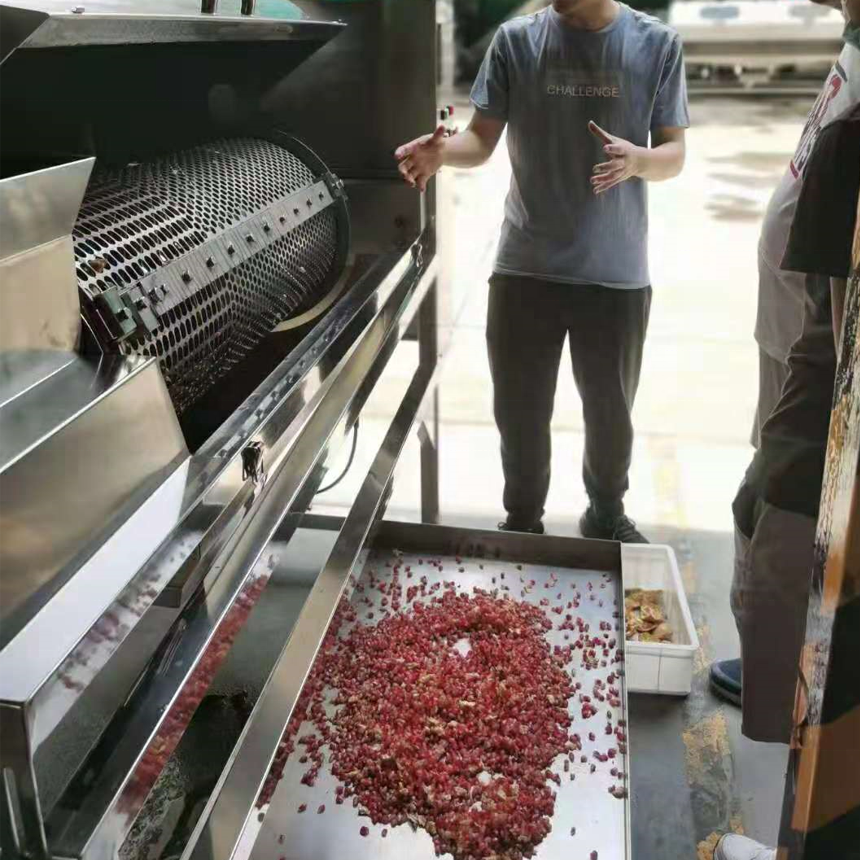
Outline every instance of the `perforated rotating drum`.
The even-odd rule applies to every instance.
[[[142,354],[158,358],[178,414],[184,411],[258,344],[275,326],[313,307],[329,292],[344,268],[349,242],[349,224],[343,185],[312,152],[296,139],[281,135],[270,139],[244,138],[224,140],[169,155],[155,162],[95,171],[73,233],[79,283],[85,314],[103,351]]]

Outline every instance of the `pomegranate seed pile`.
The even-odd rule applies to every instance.
[[[338,781],[334,804],[349,801],[375,825],[422,827],[430,834],[437,855],[449,853],[457,860],[519,860],[532,855],[551,830],[557,788],[563,779],[575,780],[570,764],[584,761],[592,774],[604,762],[621,784],[608,789],[615,798],[625,798],[624,775],[617,757],[626,753],[623,719],[613,725],[613,709],[620,710],[620,667],[610,672],[606,681],[594,679],[589,696],[575,679],[574,661],[588,672],[620,661],[613,624],[601,622],[599,632],[571,613],[583,599],[598,601],[590,582],[587,594],[558,595],[550,613],[546,597],[538,605],[513,598],[505,580],[492,591],[459,592],[455,582],[433,583],[396,557],[383,578],[370,571],[369,580],[356,584],[352,604],[342,600],[280,745],[273,768],[257,803],[260,808],[269,801],[290,755],[295,751],[305,769],[300,782],[312,788],[325,762]],[[573,711],[585,720],[606,721],[588,739],[605,738],[605,751],[583,756],[580,735],[571,731]],[[550,646],[546,634],[554,629],[571,632],[575,639],[565,646]],[[536,583],[520,575],[521,598],[533,591]],[[564,756],[562,773],[550,769],[557,757]],[[554,574],[543,587],[555,591],[559,584]],[[376,603],[365,594],[366,587],[381,594]],[[370,835],[364,824],[359,835]]]

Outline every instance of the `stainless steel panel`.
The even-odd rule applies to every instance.
[[[270,90],[265,97],[265,108],[281,127],[301,129],[301,135],[343,179],[374,173],[398,177],[392,153],[403,142],[434,129],[437,119],[436,91],[439,60],[436,55],[436,3],[413,0],[365,0],[361,2],[312,4],[311,12],[340,17],[347,25],[345,33],[325,46]],[[416,209],[420,195],[413,196]]]
[[[19,352],[34,350],[50,350],[71,351],[76,348],[81,327],[80,307],[73,267],[74,258],[70,238],[61,238],[37,248],[0,261],[0,353]]]
[[[74,162],[0,180],[0,222],[4,228],[0,232],[0,260],[71,234],[95,159],[86,158]]]
[[[0,181],[0,339],[0,353],[53,350],[73,351],[77,343],[80,329],[80,310],[74,274],[74,258],[69,237],[83,196],[94,160],[84,159],[79,161],[13,177]],[[34,364],[21,356],[13,361],[16,368],[29,364],[29,379],[14,386],[18,389],[31,384]]]
[[[267,460],[268,478],[264,486],[259,487],[253,517],[248,515],[220,557],[211,564],[205,601],[182,617],[186,625],[150,683],[138,686],[130,719],[115,742],[111,741],[111,760],[99,768],[87,768],[87,795],[82,801],[73,787],[71,807],[61,801],[52,814],[49,839],[61,855],[101,858],[113,855],[149,792],[153,755],[163,768],[165,744],[179,737],[194,708],[188,703],[201,679],[194,667],[211,665],[209,646],[218,654],[221,624],[241,592],[254,588],[253,568],[313,471],[323,461],[333,435],[344,436],[416,311],[434,275],[431,269],[419,283],[413,266],[382,308],[361,339],[355,343],[320,389],[320,401],[310,400],[291,426],[281,446]]]
[[[384,596],[368,585],[368,570],[374,570],[378,578],[385,579],[385,563],[397,550],[397,562],[427,578],[428,587],[454,581],[460,594],[480,589],[490,592],[506,585],[517,599],[537,605],[545,597],[553,607],[569,601],[574,585],[585,598],[592,586],[599,598],[583,601],[573,614],[583,619],[597,636],[600,621],[620,625],[613,617],[615,602],[623,603],[620,565],[606,572],[608,558],[618,561],[618,545],[559,538],[551,549],[540,549],[540,541],[496,540],[496,535],[426,526],[404,526],[384,522],[373,539],[371,556],[354,575],[365,590],[352,596],[363,619],[371,610],[378,619],[385,613],[379,602]],[[251,855],[252,860],[283,856],[289,860],[373,860],[380,857],[409,857],[418,860],[432,860],[436,857],[430,835],[407,825],[390,828],[386,838],[350,804],[334,804],[336,780],[324,766],[313,789],[299,783],[307,766],[299,763],[300,750],[291,756],[270,805],[261,807],[265,817]],[[627,778],[615,779],[608,771],[616,765],[628,774],[627,757],[619,754],[613,762],[597,764],[592,755],[616,746],[615,738],[606,738],[602,716],[583,721],[577,695],[570,698],[571,731],[581,735],[583,748],[569,768],[575,779],[570,780],[559,755],[551,769],[560,775],[551,832],[533,854],[537,860],[565,860],[597,851],[599,858],[628,859],[629,800],[614,798],[608,791],[614,786],[627,786]],[[595,680],[604,681],[619,665],[610,661],[606,667],[586,672],[577,667],[576,676],[588,696]],[[564,647],[564,632],[555,629],[545,634],[550,645]],[[444,571],[418,561],[429,557],[442,561]],[[613,708],[613,720],[626,717],[626,696],[620,710]],[[533,592],[521,597],[522,582],[535,581]],[[369,825],[369,837],[359,835],[361,825]],[[321,803],[327,807],[323,815],[312,814]],[[539,564],[531,560],[530,549],[543,559]],[[309,812],[300,815],[296,808],[304,802]],[[372,604],[359,603],[355,598],[369,599]],[[562,592],[562,601],[556,601],[556,592]],[[624,677],[616,685],[624,690]]]
[[[16,39],[13,49],[37,49],[85,46],[167,44],[194,42],[215,42],[273,41],[280,42],[309,41],[322,45],[341,31],[342,25],[335,22],[308,21],[298,18],[200,14],[200,4],[185,5],[174,3],[148,4],[147,14],[139,14],[140,4],[94,0],[75,7],[61,0],[42,0],[42,2],[23,2],[20,9],[5,3],[2,13],[2,25],[14,27]],[[31,10],[48,14],[43,20],[34,19]]]
[[[0,352],[0,410],[8,402],[60,370],[77,359],[77,353],[61,350],[33,350]]]
[[[283,438],[307,402],[319,402],[325,381],[335,370],[321,366],[321,361],[355,339],[354,325],[381,312],[399,284],[413,272],[410,255],[395,254],[383,259],[308,336],[201,449],[167,481],[126,526],[128,536],[114,536],[60,594],[71,599],[68,607],[55,599],[47,609],[58,607],[58,614],[48,619],[44,611],[28,631],[21,653],[31,653],[21,689],[9,694],[31,702],[34,717],[32,745],[36,749],[84,693],[91,681],[126,642],[169,583],[185,571],[208,570],[210,552],[219,551],[244,517],[253,514],[253,489],[242,478],[241,449],[254,439],[263,439],[266,463],[284,454],[288,439]],[[89,591],[91,581],[105,585],[107,575],[115,582],[127,582],[104,612],[119,619],[111,637],[89,636],[89,604],[97,601]],[[78,645],[53,638],[48,632],[74,605],[84,609],[68,627],[78,626]],[[0,679],[2,683],[4,654],[0,653]]]
[[[34,388],[7,404],[0,412],[0,530],[0,615],[4,647],[22,629],[112,530],[188,454],[155,362],[136,359],[107,358],[100,362],[79,358]],[[17,701],[11,693],[19,673],[33,669],[31,659],[16,664],[14,642],[0,653],[0,698]],[[106,604],[90,606],[96,618]],[[55,640],[63,636],[60,630],[51,631]]]
[[[260,829],[260,819],[254,807],[280,738],[355,562],[362,552],[368,535],[386,501],[395,466],[415,422],[422,413],[437,381],[439,364],[421,364],[407,391],[349,515],[343,524],[337,541],[309,597],[246,727],[234,754],[207,806],[183,856],[184,860],[220,860],[224,857],[247,857]],[[435,301],[435,293],[431,288],[427,295]]]

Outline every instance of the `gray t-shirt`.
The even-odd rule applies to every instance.
[[[601,31],[574,30],[551,8],[506,22],[497,32],[472,89],[471,97],[476,110],[508,123],[507,140],[513,172],[495,269],[499,273],[528,275],[560,282],[597,284],[617,288],[639,288],[650,285],[647,250],[647,183],[635,177],[596,197],[590,183],[593,165],[608,160],[599,141],[587,131],[590,119],[609,132],[641,146],[648,146],[650,130],[661,127],[686,127],[689,123],[681,42],[677,33],[656,19],[621,4],[618,16]]]

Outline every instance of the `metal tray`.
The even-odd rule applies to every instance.
[[[365,549],[351,581],[366,582],[372,569],[379,579],[395,549],[402,554],[402,565],[411,565],[415,578],[426,576],[429,584],[454,580],[459,590],[506,588],[511,596],[538,605],[543,597],[551,601],[545,609],[555,628],[546,635],[552,645],[567,645],[563,632],[556,629],[562,617],[548,611],[556,604],[567,605],[575,587],[583,596],[579,608],[568,611],[589,623],[592,634],[598,634],[601,619],[622,626],[616,635],[618,649],[624,649],[623,625],[613,614],[623,604],[619,550],[616,544],[563,538],[477,532],[426,525],[387,523],[380,523],[370,549]],[[335,805],[336,778],[324,766],[311,789],[299,782],[307,766],[299,763],[301,747],[290,758],[270,803],[261,809],[251,856],[256,860],[369,860],[377,858],[428,860],[435,857],[430,835],[406,825],[388,829],[387,838],[350,804]],[[593,850],[601,860],[630,860],[630,801],[608,793],[612,786],[623,786],[629,792],[629,757],[622,755],[601,764],[592,757],[595,751],[605,752],[617,743],[605,735],[603,714],[610,707],[599,702],[599,715],[583,721],[578,695],[570,701],[571,731],[581,734],[583,749],[569,765],[574,781],[563,770],[564,755],[558,757],[551,768],[562,775],[550,835],[537,847],[535,858],[588,858]],[[605,668],[586,671],[575,657],[574,671],[584,694],[591,695],[594,679],[604,680],[621,665],[608,660]],[[374,605],[360,604],[359,622],[367,624],[369,611],[377,622],[384,610],[379,604],[382,594],[368,587],[362,593],[352,590],[352,602],[368,597]],[[613,723],[627,716],[625,680],[623,676],[614,683],[621,693],[621,710],[613,708]],[[557,575],[557,585],[545,589],[552,571]],[[536,580],[530,593],[522,594],[523,583]],[[431,558],[442,561],[442,572],[428,563]],[[614,766],[625,774],[620,780],[609,773]],[[371,835],[362,838],[358,830],[368,825]],[[317,814],[319,805],[325,804],[325,813]],[[297,812],[300,804],[308,806],[304,813]]]

